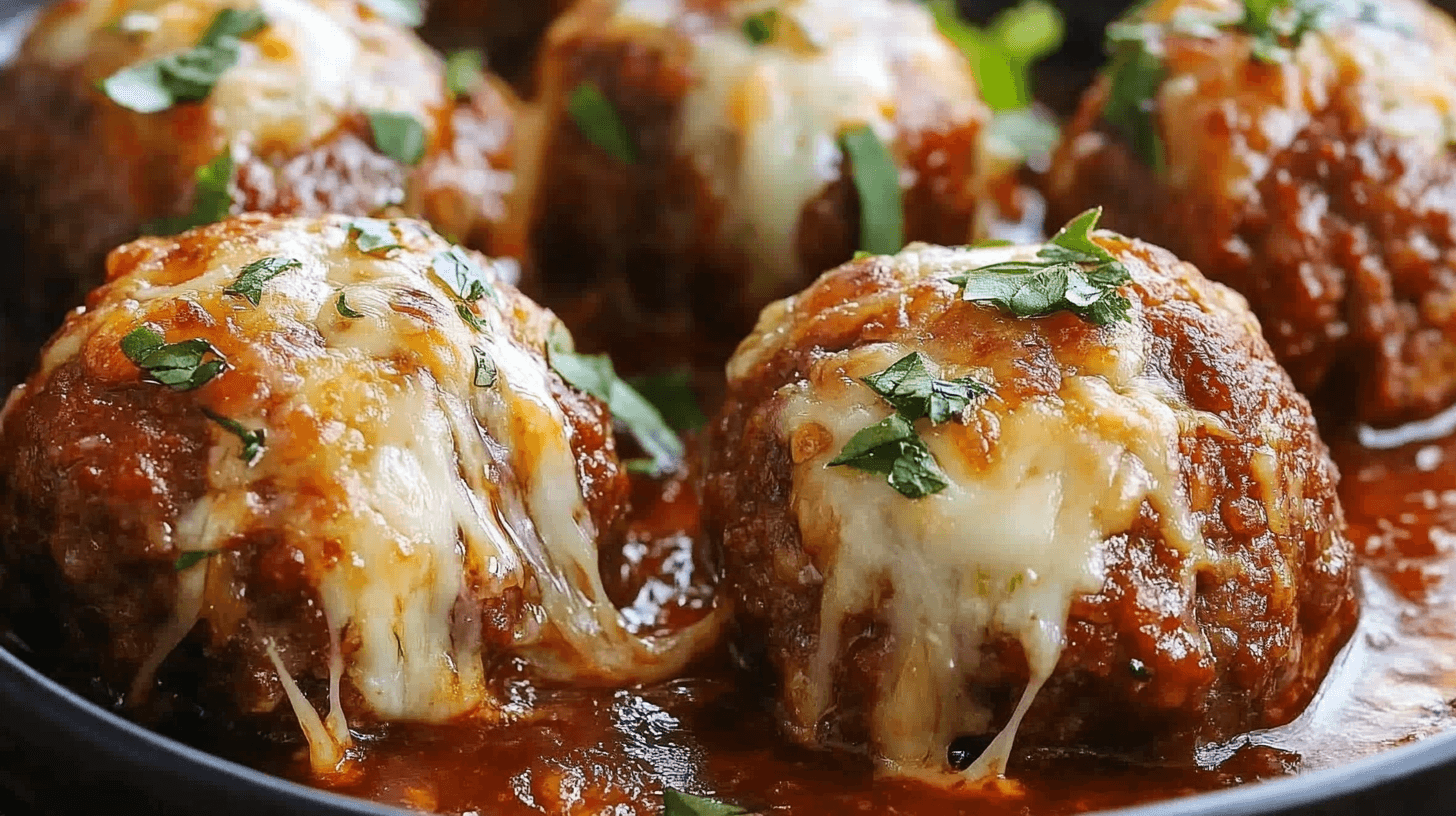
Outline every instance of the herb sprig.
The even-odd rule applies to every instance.
[[[1037,259],[1008,261],[977,269],[948,280],[964,287],[963,299],[971,302],[990,303],[1018,317],[1042,317],[1063,311],[1071,312],[1085,321],[1100,326],[1129,321],[1130,302],[1118,289],[1132,280],[1126,266],[1090,238],[1103,212],[1098,208],[1083,213],[1064,226],[1039,253]]]
[[[256,464],[263,454],[266,444],[266,430],[261,428],[255,430],[249,429],[237,421],[218,414],[203,407],[203,413],[210,419],[228,432],[239,438],[242,443],[242,447],[240,456],[243,462],[250,467]]]
[[[853,183],[859,196],[860,214],[859,249],[878,255],[897,254],[905,245],[903,201],[899,170],[888,149],[870,126],[863,125],[843,132],[839,139],[841,148],[849,161]]]
[[[225,148],[217,157],[194,172],[195,184],[192,209],[187,215],[174,218],[166,218],[143,226],[143,232],[153,235],[174,235],[198,227],[221,221],[230,214],[233,204],[231,185],[235,167],[230,148]]]
[[[250,263],[243,267],[237,279],[222,291],[227,294],[243,297],[254,306],[260,305],[263,287],[274,278],[289,271],[302,268],[302,262],[292,258],[269,256]]]
[[[621,163],[631,165],[638,163],[638,151],[630,132],[615,108],[598,86],[589,82],[585,82],[573,88],[568,101],[567,110],[579,131],[588,141]]]
[[[462,49],[451,52],[447,57],[445,64],[445,77],[447,89],[453,98],[469,97],[485,79],[484,70],[484,54],[478,49]]]
[[[864,429],[853,436],[829,466],[849,466],[859,470],[885,476],[890,486],[907,498],[918,499],[941,492],[949,485],[949,479],[913,425],[919,419],[929,419],[933,425],[961,420],[973,402],[992,393],[988,386],[970,377],[947,381],[932,377],[922,354],[913,352],[882,371],[861,380],[897,411],[888,418]]]
[[[424,157],[427,139],[423,124],[410,114],[390,111],[376,110],[368,113],[372,139],[377,151],[407,166],[417,165]]]
[[[174,561],[174,571],[183,572],[215,556],[222,554],[226,550],[216,549],[184,552]]]
[[[237,63],[241,55],[241,40],[257,33],[269,23],[260,11],[228,8],[218,12],[197,44],[188,50],[132,65],[109,76],[100,82],[100,88],[114,103],[139,113],[148,114],[164,111],[180,103],[201,101],[207,97],[223,74]]]
[[[208,383],[226,368],[227,362],[206,340],[196,339],[170,344],[166,343],[162,335],[147,325],[140,325],[121,340],[120,347],[126,357],[155,381],[176,391],[188,391],[196,389]]]
[[[712,799],[690,795],[673,789],[666,789],[664,793],[664,816],[748,816],[748,811],[741,807]]]
[[[622,424],[652,460],[658,472],[672,470],[682,460],[685,448],[681,440],[668,425],[657,408],[634,388],[618,376],[609,357],[605,355],[588,355],[576,353],[571,334],[559,325],[553,332],[547,347],[550,367],[570,385],[601,400],[616,420]]]

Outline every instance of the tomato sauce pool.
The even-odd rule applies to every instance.
[[[1020,792],[954,797],[916,786],[875,780],[867,759],[802,751],[777,738],[772,718],[734,676],[726,652],[672,684],[624,691],[545,690],[520,681],[506,686],[532,714],[513,724],[486,729],[467,725],[401,728],[366,737],[346,773],[328,785],[342,793],[421,810],[499,816],[518,814],[651,814],[659,812],[664,787],[711,795],[764,813],[1055,816],[1169,798],[1335,765],[1456,727],[1456,438],[1455,411],[1427,428],[1398,434],[1354,430],[1337,435],[1331,444],[1343,474],[1342,492],[1351,538],[1360,554],[1364,604],[1360,626],[1313,705],[1293,724],[1204,749],[1192,767],[1151,766],[1096,757],[1021,753],[1010,768]],[[704,567],[692,557],[697,528],[695,498],[685,481],[638,482],[634,499],[639,514],[624,552],[602,562],[605,575],[621,579],[615,598],[640,627],[675,626],[704,613],[711,605],[711,591],[697,583]],[[251,763],[313,785],[304,750],[290,747],[247,758]]]

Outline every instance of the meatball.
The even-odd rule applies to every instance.
[[[12,352],[10,381],[23,376],[37,346],[100,279],[107,251],[145,232],[168,233],[244,210],[313,215],[336,213],[364,215],[392,209],[430,219],[442,232],[499,257],[518,257],[524,244],[512,225],[514,100],[500,82],[480,82],[467,100],[451,100],[440,59],[408,31],[351,0],[62,0],[44,11],[0,82],[7,103],[0,115],[0,206],[20,257],[3,314],[30,343]],[[231,29],[223,48],[199,46],[217,39],[218,22],[257,11],[261,24]],[[187,94],[159,111],[170,99],[156,99],[157,87]],[[211,86],[193,75],[210,70],[217,75]],[[168,59],[171,73],[146,73]],[[222,64],[198,68],[202,56]]]
[[[1384,426],[1426,417],[1452,403],[1456,390],[1456,162],[1448,149],[1456,129],[1456,24],[1421,0],[1323,3],[1317,14],[1302,3],[1276,5],[1268,20],[1244,18],[1245,4],[1229,0],[1158,0],[1112,30],[1113,64],[1086,97],[1053,166],[1049,194],[1053,219],[1096,205],[1106,206],[1109,225],[1165,245],[1248,298],[1278,358],[1320,409]]]
[[[1046,280],[1069,271],[1038,248],[948,249],[915,244],[897,256],[860,259],[827,273],[801,294],[771,305],[729,364],[729,398],[712,429],[703,523],[722,553],[725,592],[737,606],[739,651],[754,670],[776,678],[777,709],[788,737],[806,746],[867,750],[884,772],[953,787],[990,780],[1005,771],[1012,748],[1093,750],[1187,763],[1197,745],[1291,720],[1308,703],[1356,620],[1351,544],[1344,538],[1336,472],[1309,410],[1269,351],[1244,300],[1158,247],[1102,231],[1094,236],[1106,272],[1127,272],[1131,281],[1083,318],[1063,311],[1023,318],[964,298],[1023,274],[1026,287],[1006,302],[1028,315]]]
[[[111,254],[108,282],[67,320],[28,381],[14,391],[0,418],[0,549],[9,616],[33,648],[93,667],[135,705],[175,691],[229,717],[284,724],[295,714],[322,769],[334,767],[353,727],[400,721],[438,722],[467,716],[490,722],[512,711],[493,677],[508,669],[553,682],[630,684],[668,676],[707,643],[712,625],[691,624],[655,637],[637,637],[609,600],[599,570],[599,547],[622,543],[629,485],[615,448],[610,415],[600,401],[566,384],[545,355],[560,322],[496,275],[494,265],[435,236],[421,222],[290,218],[247,214],[170,239],[144,238]]]
[[[889,156],[881,168],[864,159],[866,174],[882,168],[901,189],[901,203],[878,197],[870,203],[875,218],[900,218],[908,239],[958,243],[997,212],[991,197],[1014,194],[1014,162],[991,154],[982,135],[990,117],[963,56],[938,33],[930,13],[914,0],[803,0],[766,10],[763,3],[707,0],[672,2],[584,0],[561,17],[548,33],[539,67],[542,132],[530,172],[531,246],[540,270],[542,298],[591,344],[606,346],[628,365],[698,362],[719,367],[768,301],[795,292],[823,270],[849,259],[871,237],[862,233],[862,203],[841,137],[868,131]]]

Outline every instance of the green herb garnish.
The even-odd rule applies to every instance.
[[[698,430],[706,425],[707,418],[701,409],[692,388],[692,375],[687,369],[667,373],[633,378],[629,383],[656,408],[670,427],[680,433]]]
[[[742,27],[745,35],[752,43],[760,45],[769,43],[775,38],[781,19],[781,13],[776,9],[770,9],[752,14],[745,19]]]
[[[205,385],[225,369],[227,363],[206,340],[196,339],[168,345],[160,333],[143,324],[122,339],[120,346],[124,355],[157,382],[178,391],[190,391]]]
[[[346,293],[341,291],[335,303],[336,310],[341,316],[351,319],[357,319],[366,316],[362,313],[357,311],[351,307],[347,301]]]
[[[398,24],[412,28],[420,26],[423,22],[424,16],[419,0],[362,0],[363,4],[379,16]]]
[[[893,255],[905,247],[903,201],[898,168],[888,150],[871,127],[864,125],[844,132],[840,137],[840,146],[849,160],[860,205],[860,249],[879,255]]]
[[[243,297],[256,307],[260,304],[263,286],[272,279],[288,271],[302,268],[302,263],[296,259],[279,257],[266,257],[244,266],[237,280],[224,289],[224,293]]]
[[[748,816],[748,811],[743,808],[706,798],[694,796],[668,788],[664,793],[664,816]]]
[[[915,351],[882,372],[866,377],[863,381],[909,421],[928,417],[935,425],[959,419],[973,401],[990,393],[990,389],[978,380],[968,377],[950,381],[937,379],[931,376],[920,353]]]
[[[571,336],[562,326],[553,332],[548,348],[549,364],[566,383],[604,402],[616,421],[621,422],[661,471],[669,470],[682,460],[684,444],[668,425],[656,407],[616,374],[610,358],[605,355],[576,354]]]
[[[1084,213],[1067,225],[1039,252],[1036,260],[1004,262],[974,270],[965,275],[949,278],[951,282],[964,286],[965,301],[990,303],[1018,317],[1041,317],[1067,310],[1096,326],[1129,321],[1130,301],[1117,290],[1132,280],[1127,268],[1110,253],[1089,237],[1101,216],[1101,207]]]
[[[949,480],[910,421],[896,413],[883,421],[858,432],[845,446],[838,457],[830,462],[828,466],[849,466],[860,470],[885,476],[892,487],[907,498],[918,499],[940,492],[949,485]]]
[[[255,34],[267,25],[267,19],[257,10],[222,9],[214,18],[199,42],[191,49],[127,67],[100,81],[100,89],[116,104],[139,113],[148,114],[166,110],[179,103],[200,101],[206,98],[222,75],[236,64],[241,54],[241,39]]]
[[[401,248],[392,221],[368,218],[360,218],[352,221],[348,226],[349,233],[353,238],[357,249],[367,254],[373,254]]]
[[[250,467],[254,465],[262,455],[266,444],[266,429],[250,430],[235,420],[225,417],[203,408],[203,412],[206,416],[229,432],[238,437],[242,443],[241,459]]]
[[[192,210],[187,215],[175,218],[165,218],[143,226],[143,232],[153,235],[174,235],[198,227],[218,222],[226,218],[231,212],[233,205],[231,185],[235,167],[230,148],[225,148],[216,158],[196,170],[194,174],[195,182]]]
[[[636,147],[629,131],[612,104],[597,86],[589,82],[580,84],[571,92],[568,104],[568,112],[581,133],[589,142],[624,164],[636,164],[638,160]]]
[[[1134,24],[1117,24],[1108,28],[1108,45],[1112,58],[1108,72],[1110,86],[1107,101],[1102,114],[1104,121],[1122,135],[1140,158],[1161,175],[1165,167],[1165,147],[1156,117],[1156,97],[1166,77],[1166,69],[1155,45],[1157,33],[1146,26]]]
[[[417,165],[424,157],[426,145],[426,134],[421,122],[409,114],[387,111],[370,111],[368,115],[372,138],[375,146],[381,153],[406,165]]]
[[[454,98],[469,97],[484,80],[484,55],[479,49],[462,49],[451,52],[447,57],[445,64],[445,77],[447,89]]]
[[[1037,261],[1013,261],[982,268],[951,280],[965,286],[964,299],[975,302],[991,302],[1019,317],[1039,317],[1059,311],[1071,311],[1089,322],[1100,325],[1129,320],[1128,312],[1132,304],[1116,289],[1132,281],[1126,267],[1110,253],[1092,240],[1090,236],[1102,214],[1101,207],[1083,213],[1061,229],[1039,253]]]
[[[1028,108],[1034,102],[1030,70],[1037,62],[1059,48],[1065,36],[1065,24],[1057,8],[1044,0],[1028,0],[1002,12],[984,28],[975,27],[961,18],[954,0],[931,0],[929,7],[941,32],[964,53],[976,77],[982,97],[995,112]]]
[[[474,330],[480,332],[489,332],[489,325],[479,317],[474,311],[471,305],[464,303],[459,303],[456,307],[457,315]]]
[[[469,302],[474,302],[488,295],[494,300],[499,301],[499,296],[488,276],[474,261],[467,252],[458,246],[452,246],[450,250],[438,253],[433,257],[432,268],[436,275],[446,282],[460,299]]]
[[[1253,37],[1252,54],[1260,62],[1271,63],[1287,61],[1306,35],[1317,28],[1321,17],[1328,9],[1326,4],[1309,0],[1243,0],[1244,12],[1238,26]]]
[[[494,362],[486,352],[478,348],[473,348],[475,368],[474,383],[477,387],[490,388],[498,381],[498,371]]]
[[[189,551],[182,554],[174,561],[174,571],[179,572],[187,570],[214,556],[221,554],[224,550],[220,549],[216,550]]]

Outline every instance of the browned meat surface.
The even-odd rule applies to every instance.
[[[536,50],[547,27],[555,17],[572,4],[570,0],[429,0],[425,25],[421,35],[434,46],[445,49],[474,48],[482,50],[492,70],[516,82],[528,81]]]
[[[630,369],[693,362],[716,369],[767,302],[790,293],[861,248],[861,205],[839,139],[847,131],[871,124],[889,152],[900,175],[907,238],[960,243],[995,212],[993,197],[1015,197],[1014,168],[981,148],[982,129],[989,116],[962,56],[936,32],[928,12],[908,0],[869,0],[851,5],[817,0],[786,7],[765,41],[756,44],[745,32],[754,3],[699,0],[673,5],[589,0],[574,7],[552,27],[538,67],[543,126],[528,184],[533,191],[531,248],[538,261],[541,297],[593,346],[606,347]],[[622,124],[632,152],[623,159],[595,145],[571,111],[573,98],[594,87]],[[602,118],[592,114],[585,128],[595,131]]]
[[[704,501],[705,529],[721,547],[726,591],[737,604],[739,646],[753,672],[777,677],[777,709],[788,737],[804,745],[869,752],[885,771],[954,787],[1003,768],[1016,705],[1028,703],[1011,760],[1037,748],[1087,749],[1189,764],[1195,746],[1289,721],[1303,710],[1356,621],[1352,555],[1335,489],[1337,476],[1305,400],[1277,365],[1243,299],[1158,247],[1100,232],[1096,239],[1130,270],[1131,321],[1100,328],[1065,312],[1033,320],[964,300],[950,277],[1010,259],[1029,259],[1034,249],[950,250],[914,245],[898,256],[858,260],[825,275],[801,294],[771,306],[729,365],[729,398],[711,431]],[[945,476],[945,490],[909,499],[873,472],[828,465],[859,431],[894,413],[863,381],[913,352],[919,352],[930,375],[952,382],[969,376],[992,391],[940,425],[921,418],[914,427]],[[966,779],[954,774],[981,754]]]
[[[1317,406],[1384,425],[1429,416],[1450,404],[1456,392],[1456,166],[1449,154],[1456,97],[1456,24],[1420,0],[1333,3],[1297,44],[1287,37],[1268,60],[1255,55],[1256,38],[1238,24],[1243,4],[1225,0],[1159,0],[1142,11],[1125,59],[1147,59],[1149,69],[1123,71],[1121,83],[1105,77],[1087,94],[1055,163],[1050,184],[1053,221],[1095,204],[1107,207],[1107,225],[1165,245],[1247,296],[1277,356]],[[1147,118],[1122,113],[1130,105],[1146,104]],[[1160,144],[1164,165],[1158,169],[1152,144]],[[1138,76],[1152,80],[1145,92],[1138,90]]]
[[[178,104],[158,113],[137,113],[113,101],[95,85],[121,69],[194,46],[226,1],[197,0],[77,2],[64,0],[43,13],[13,64],[0,75],[0,94],[8,101],[0,112],[0,209],[16,240],[3,319],[14,324],[20,343],[7,345],[0,388],[7,388],[28,371],[39,343],[57,327],[63,314],[102,281],[106,252],[165,221],[194,212],[197,170],[229,151],[236,166],[226,192],[232,213],[254,210],[296,215],[402,213],[428,218],[445,234],[499,257],[520,257],[524,244],[512,225],[514,98],[498,81],[486,80],[467,100],[452,101],[446,91],[441,63],[411,32],[374,16],[350,0],[278,3],[266,28],[241,40],[239,62],[224,73],[203,102]],[[406,114],[424,129],[424,156],[413,167],[375,146],[368,114],[378,111]],[[132,31],[119,30],[117,23],[127,14]]]
[[[112,253],[110,278],[49,344],[36,373],[13,394],[0,420],[0,564],[7,615],[38,650],[97,673],[133,706],[199,706],[224,720],[248,719],[306,734],[318,772],[336,772],[350,741],[345,724],[521,720],[530,706],[506,699],[502,676],[608,686],[653,679],[678,670],[712,632],[699,625],[638,637],[611,602],[598,569],[599,546],[622,546],[630,491],[603,404],[566,383],[547,362],[546,343],[560,323],[499,278],[483,256],[465,255],[485,293],[470,301],[440,258],[451,246],[415,220],[386,221],[386,233],[400,248],[366,254],[346,218],[282,219],[249,214],[170,239],[143,239]],[[160,383],[184,349],[164,347],[161,361],[122,347],[141,326],[172,344],[204,342],[203,361],[226,361],[220,373],[183,392]],[[250,297],[225,292],[251,265],[268,258],[291,262]],[[284,694],[295,680],[302,696]]]

